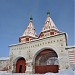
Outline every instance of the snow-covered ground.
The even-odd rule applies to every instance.
[[[66,70],[65,70],[58,72],[60,73],[52,73],[40,74],[28,74],[22,73],[21,74],[19,73],[20,74],[16,73],[11,74],[13,73],[8,73],[1,71],[0,70],[0,75],[75,75],[75,71],[74,71],[70,69]]]
[[[74,71],[70,69],[66,70],[63,70],[58,73],[47,73],[43,75],[75,75],[75,71]]]

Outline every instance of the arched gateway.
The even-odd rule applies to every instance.
[[[19,38],[19,42],[18,44],[14,44],[9,46],[10,48],[10,57],[9,70],[10,72],[25,73],[25,72],[28,73],[43,73],[52,72],[57,73],[57,72],[67,68],[70,67],[69,57],[68,50],[66,50],[67,48],[67,38],[66,33],[61,32],[56,26],[50,16],[50,12],[47,12],[47,17],[43,27],[42,30],[38,36],[37,37],[36,30],[34,27],[33,23],[33,19],[31,16],[30,21],[23,34],[23,36],[22,34]],[[58,58],[60,58],[59,60],[58,62]],[[64,58],[65,53],[66,55]],[[69,50],[71,49],[69,48],[68,48]],[[44,49],[41,49],[42,48]],[[22,58],[23,57],[25,58]]]
[[[58,57],[55,51],[51,49],[45,49],[38,54],[37,55],[35,59],[35,73],[45,73],[50,72],[57,73],[59,68],[58,63]]]
[[[16,73],[25,73],[26,69],[26,62],[24,58],[22,57],[18,59],[16,63]]]

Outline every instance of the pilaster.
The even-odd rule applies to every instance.
[[[32,59],[30,59],[26,61],[26,72],[24,73],[27,73],[32,74],[33,70]]]

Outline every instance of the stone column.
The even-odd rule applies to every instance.
[[[32,73],[33,72],[33,68],[32,61],[33,63],[32,59],[32,55],[30,50],[27,51],[27,52],[26,65],[26,72],[24,73]]]
[[[26,72],[24,73],[27,73],[32,74],[33,70],[32,60],[28,60],[27,62],[26,60]]]

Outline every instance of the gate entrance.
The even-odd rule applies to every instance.
[[[16,65],[16,73],[25,73],[26,67],[26,62],[24,58],[21,58],[17,60]]]
[[[57,73],[59,68],[58,63],[58,57],[55,51],[50,49],[46,49],[42,51],[36,56],[35,61],[35,73],[40,73],[41,74],[49,72]]]

